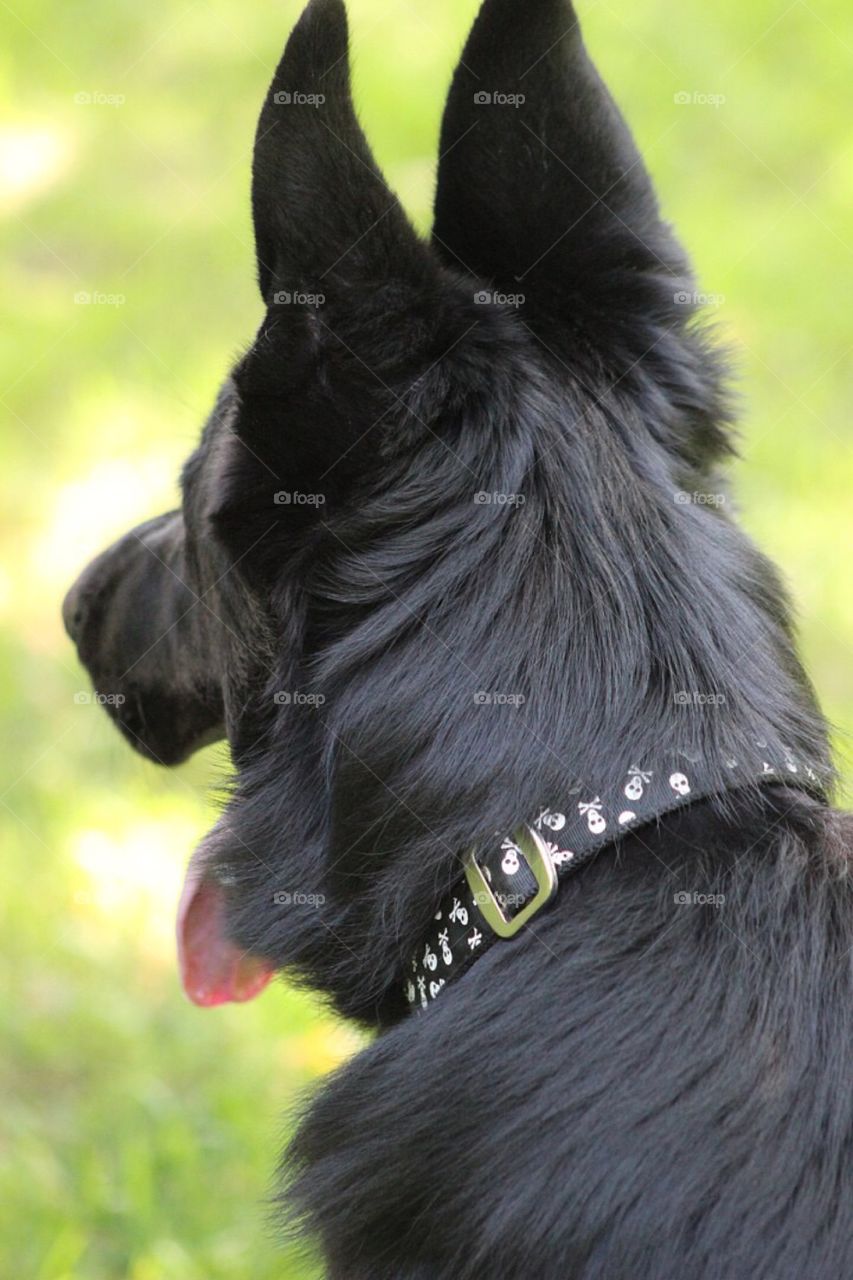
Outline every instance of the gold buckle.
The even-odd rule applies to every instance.
[[[493,932],[502,938],[510,938],[516,935],[535,914],[552,899],[556,892],[558,881],[556,869],[551,860],[541,836],[532,827],[524,827],[513,839],[537,881],[537,893],[515,916],[507,917],[482,869],[476,859],[476,852],[472,849],[466,856],[464,866],[467,883],[473,894],[475,902]]]

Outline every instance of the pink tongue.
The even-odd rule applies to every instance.
[[[178,911],[177,934],[179,962],[184,991],[196,1005],[211,1007],[228,1002],[245,1002],[259,994],[273,977],[274,971],[266,961],[242,951],[228,939],[225,929],[225,896],[223,888],[213,880],[201,878],[191,863],[185,883]]]

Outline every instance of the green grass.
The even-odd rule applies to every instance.
[[[167,775],[126,750],[98,708],[73,701],[88,685],[59,626],[58,601],[79,566],[130,523],[175,503],[175,477],[225,368],[258,323],[248,207],[249,151],[258,105],[299,5],[210,0],[204,4],[93,0],[85,6],[9,0],[0,63],[0,208],[3,218],[0,373],[3,475],[0,663],[2,783],[0,790],[0,923],[7,988],[1,1007],[0,1273],[28,1280],[306,1280],[317,1271],[275,1244],[265,1225],[272,1172],[288,1114],[310,1081],[354,1049],[358,1041],[309,999],[280,984],[255,1005],[210,1013],[191,1008],[178,991],[170,936],[183,861],[214,818],[210,794],[227,763],[213,751]],[[853,604],[848,571],[851,527],[850,324],[853,163],[845,0],[779,6],[769,1],[624,5],[584,3],[588,42],[635,128],[671,216],[694,253],[704,289],[725,297],[714,313],[739,355],[746,406],[737,486],[747,527],[786,570],[800,613],[803,652],[833,723],[853,725]],[[476,0],[351,0],[357,98],[380,161],[421,229],[427,229],[442,97]],[[719,107],[674,104],[678,91],[725,96]],[[75,303],[80,291],[123,295],[122,305]],[[78,93],[124,94],[121,105],[76,104]],[[836,739],[849,777],[853,755],[841,731]]]

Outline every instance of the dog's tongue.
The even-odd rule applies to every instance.
[[[190,862],[178,911],[177,929],[178,955],[182,981],[187,996],[197,1005],[210,1007],[229,1002],[245,1002],[259,994],[273,977],[274,971],[266,961],[244,952],[228,939],[225,927],[225,892],[215,880],[204,878]]]

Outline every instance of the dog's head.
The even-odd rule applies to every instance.
[[[346,1010],[371,1018],[383,1005],[405,951],[480,825],[509,825],[591,758],[607,759],[633,723],[652,740],[669,718],[675,688],[718,687],[730,673],[721,640],[712,678],[704,669],[709,636],[737,627],[746,668],[788,641],[773,587],[718,508],[672,500],[704,489],[726,442],[718,363],[693,324],[693,286],[682,250],[661,218],[650,180],[622,119],[588,59],[568,0],[485,0],[453,82],[443,122],[433,241],[421,242],[377,168],[351,107],[345,10],[339,0],[313,0],[292,34],[260,115],[254,154],[252,203],[264,317],[254,342],[228,378],[183,477],[183,508],[132,531],[87,569],[66,599],[66,623],[99,690],[120,695],[111,710],[130,743],[148,757],[170,765],[217,736],[228,736],[237,773],[233,799],[192,863],[180,916],[186,989],[200,1002],[247,998],[286,962],[331,990]]]

